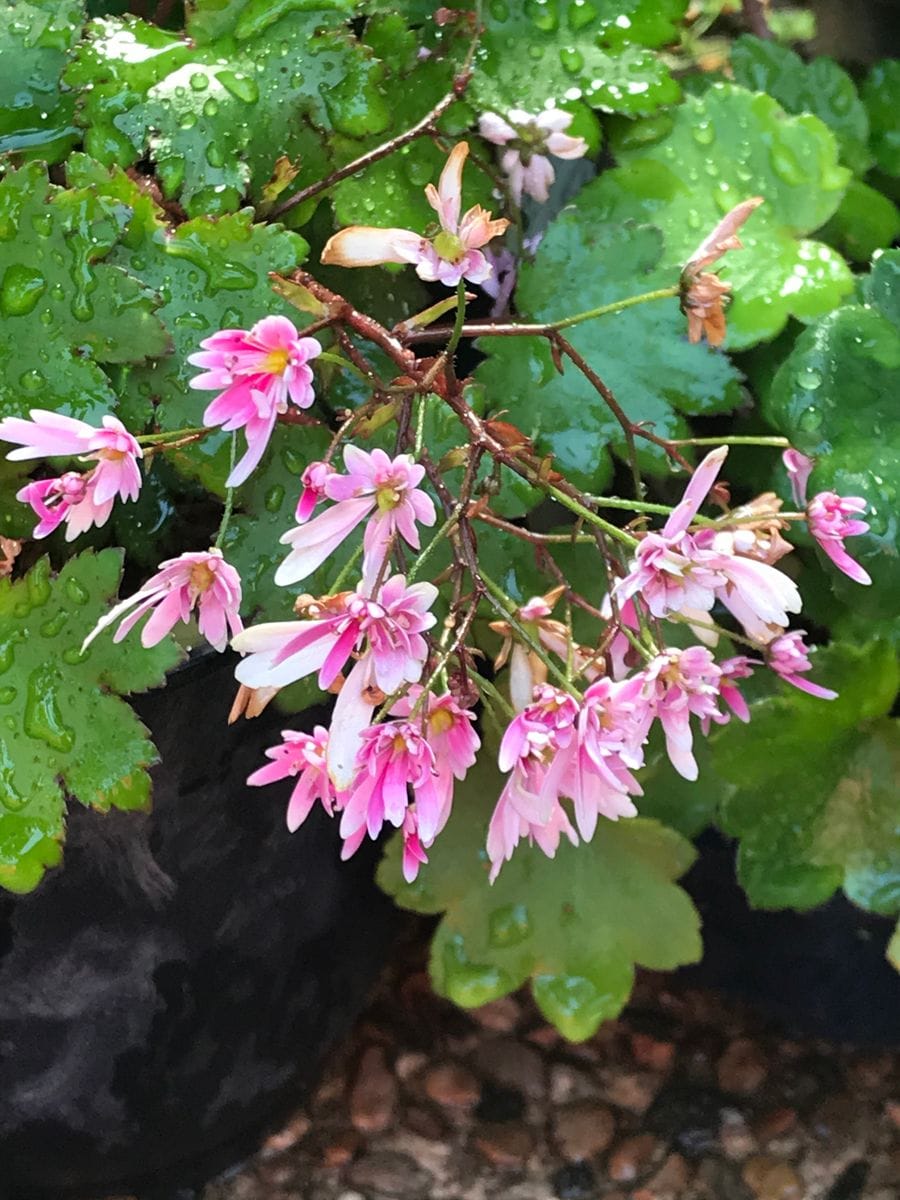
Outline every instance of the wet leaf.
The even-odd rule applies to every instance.
[[[664,264],[675,272],[728,210],[755,194],[766,200],[740,232],[744,250],[727,254],[718,273],[734,285],[734,298],[728,310],[728,347],[739,350],[779,333],[791,315],[807,322],[833,309],[852,289],[852,277],[844,260],[832,248],[804,236],[822,225],[837,208],[850,177],[839,164],[834,136],[815,115],[787,117],[773,98],[721,83],[712,85],[702,96],[688,96],[674,112],[617,127],[610,141],[620,166],[586,187],[577,200],[579,205],[591,204],[598,220],[636,219],[658,225],[665,237]]]
[[[530,981],[534,997],[543,1014],[571,1041],[583,1041],[620,1012],[631,992],[635,964],[665,970],[697,959],[700,953],[699,919],[690,900],[674,881],[689,868],[695,854],[690,844],[674,831],[646,818],[601,823],[591,843],[575,848],[564,842],[552,862],[536,848],[522,844],[491,887],[484,845],[488,817],[504,782],[486,753],[458,788],[451,820],[429,853],[431,860],[412,885],[402,881],[398,839],[391,842],[378,874],[380,884],[403,907],[427,914],[444,914],[432,944],[430,971],[436,990],[464,1007],[477,1007]]]
[[[190,215],[220,214],[238,209],[244,195],[261,198],[280,156],[303,163],[295,182],[298,188],[318,178],[328,161],[322,138],[327,131],[354,137],[386,130],[391,118],[378,87],[383,68],[367,48],[333,20],[324,22],[322,12],[295,11],[302,5],[280,4],[281,19],[241,36],[239,17],[237,41],[226,35],[199,45],[133,18],[93,21],[66,75],[66,82],[79,91],[78,120],[85,128],[85,150],[104,164],[128,165],[149,152],[167,198],[178,198]]]
[[[900,129],[897,122],[897,113],[900,106],[900,59],[887,59],[873,66],[862,87],[862,98],[868,111],[871,130],[871,146],[879,167],[889,176],[900,176]]]
[[[816,459],[816,468],[809,483],[809,495],[824,490],[866,498],[870,532],[850,540],[847,549],[870,572],[875,585],[861,588],[830,566],[829,575],[838,594],[871,619],[892,619],[896,614],[896,597],[900,588],[900,536],[897,519],[897,498],[900,485],[900,425],[896,418],[896,398],[900,384],[900,252],[892,250],[881,254],[863,288],[867,303],[847,303],[801,335],[777,373],[762,405],[766,418],[799,449]]]
[[[25,577],[14,583],[0,578],[0,886],[22,893],[36,886],[47,868],[59,863],[65,834],[66,796],[99,810],[145,808],[149,802],[150,780],[146,770],[158,757],[144,727],[121,696],[159,685],[181,654],[170,638],[147,651],[136,640],[116,647],[107,634],[81,653],[81,643],[115,596],[121,572],[122,551],[105,550],[98,554],[88,551],[69,561],[57,577],[51,575],[48,559],[41,559]]]
[[[130,372],[125,383],[126,400],[137,412],[156,404],[155,417],[160,428],[170,430],[200,426],[209,394],[189,389],[189,381],[197,372],[186,360],[202,340],[221,328],[247,328],[266,315],[283,313],[300,325],[309,320],[273,293],[268,272],[288,273],[302,263],[308,247],[304,239],[279,227],[254,224],[251,209],[220,218],[199,217],[168,230],[156,205],[119,169],[109,172],[85,156],[73,156],[69,166],[70,177],[106,198],[128,205],[131,211],[122,242],[112,259],[142,279],[164,301],[158,313],[170,336],[174,352],[154,363]],[[222,495],[228,470],[228,434],[217,433],[167,455],[180,472],[199,479],[212,490]]]
[[[869,133],[868,114],[851,77],[829,57],[818,57],[807,63],[790,48],[775,41],[745,35],[736,40],[730,53],[735,82],[748,89],[768,93],[791,114],[810,113],[816,115],[832,130],[838,142],[842,162],[858,175],[864,174],[874,162],[868,145]]]
[[[601,110],[631,114],[648,113],[679,98],[679,89],[660,56],[652,50],[673,40],[686,7],[685,0],[593,0],[581,5],[562,0],[494,0],[484,6],[485,31],[479,45],[471,94],[480,108],[498,108],[502,114],[514,107],[540,113],[549,98],[559,103],[580,99]]]
[[[159,302],[138,280],[111,262],[110,253],[122,235],[130,213],[123,205],[99,197],[87,189],[66,190],[49,185],[43,164],[30,163],[6,175],[0,186],[0,415],[20,415],[31,407],[55,409],[95,422],[115,407],[115,396],[99,363],[134,363],[166,352],[170,345],[166,333],[154,310]]]
[[[74,95],[61,89],[60,78],[70,50],[78,39],[84,19],[84,4],[79,0],[17,0],[0,8],[0,154],[13,154],[20,158],[38,158],[51,163],[59,162],[80,138],[74,122]]]
[[[722,805],[721,820],[724,831],[740,838],[739,875],[752,903],[761,907],[813,907],[842,886],[848,897],[871,911],[890,914],[900,910],[900,834],[897,827],[896,782],[900,765],[900,738],[896,722],[888,719],[900,679],[895,652],[883,641],[862,645],[835,645],[815,655],[816,679],[840,692],[837,701],[822,701],[783,685],[776,694],[751,704],[752,719],[748,726],[728,725],[714,740],[714,769],[731,785]]]

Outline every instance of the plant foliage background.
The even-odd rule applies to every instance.
[[[525,209],[526,233],[545,236],[519,274],[512,304],[519,319],[545,320],[673,283],[693,246],[735,203],[757,193],[766,199],[722,273],[735,287],[725,351],[687,343],[676,303],[643,306],[573,329],[571,342],[601,373],[635,422],[648,422],[664,439],[722,433],[781,434],[818,461],[812,486],[867,498],[871,530],[856,546],[875,586],[856,590],[802,543],[804,602],[841,698],[829,707],[775,683],[756,689],[753,721],[714,733],[699,783],[688,788],[661,757],[645,771],[640,819],[601,828],[590,846],[562,848],[555,863],[524,847],[490,889],[482,843],[497,780],[485,766],[460,789],[451,823],[415,884],[402,881],[397,846],[389,849],[379,878],[402,906],[442,915],[431,964],[436,987],[463,1005],[479,1004],[530,980],[540,1007],[569,1038],[584,1038],[627,1001],[635,964],[667,969],[701,954],[698,916],[677,881],[694,856],[689,839],[711,822],[738,840],[740,880],[757,906],[809,908],[842,888],[857,905],[892,916],[900,913],[899,743],[895,721],[900,453],[900,252],[889,248],[900,230],[900,61],[850,71],[827,58],[808,60],[785,40],[743,33],[737,4],[711,0],[487,0],[470,86],[439,122],[448,140],[466,133],[474,154],[466,200],[491,204],[493,150],[473,132],[481,111],[563,105],[591,146],[592,170],[560,177],[547,205]],[[420,120],[450,88],[472,41],[471,5],[459,1],[440,10],[422,0],[194,0],[139,17],[97,0],[16,0],[0,8],[0,417],[39,407],[94,421],[113,411],[137,434],[195,426],[200,408],[185,357],[211,332],[280,312],[309,323],[269,282],[313,262],[332,231],[351,221],[423,229],[430,217],[421,188],[438,174],[447,150],[426,136],[275,217],[290,197]],[[137,579],[217,513],[229,464],[227,434],[216,434],[155,462],[139,501],[81,540],[71,559],[57,534],[42,548],[26,545],[16,580],[0,579],[0,884],[24,892],[60,861],[67,800],[104,809],[148,804],[154,747],[122,696],[160,683],[182,653],[171,640],[154,650],[81,641],[117,590],[123,546]],[[615,493],[624,480],[622,431],[581,374],[557,371],[545,339],[480,338],[472,397],[483,413],[503,413],[581,489]],[[324,365],[317,384],[319,425],[277,431],[262,468],[241,492],[225,550],[245,581],[245,612],[277,619],[284,605],[271,580],[307,462],[320,458],[336,414],[365,400],[357,384]],[[430,300],[409,270],[344,273],[340,290],[390,322],[412,315]],[[478,542],[486,568],[518,600],[554,585],[530,546],[491,528]],[[26,538],[31,522],[13,498],[26,472],[0,462],[0,535]],[[770,453],[735,450],[741,481],[757,491],[786,484]],[[646,441],[638,462],[656,496],[677,496],[662,450]],[[542,499],[532,487],[507,480],[496,510],[525,519]],[[427,435],[433,458],[452,451],[460,433],[435,411]],[[558,556],[576,587],[587,565],[574,547]],[[483,621],[477,635],[492,654],[499,643]],[[315,693],[294,688],[296,708]]]

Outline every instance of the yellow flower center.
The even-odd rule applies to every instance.
[[[191,570],[190,577],[190,587],[192,591],[198,595],[204,594],[212,585],[215,579],[215,572],[211,570],[208,564],[204,562],[194,564]]]
[[[376,492],[376,500],[378,511],[382,513],[391,511],[398,506],[401,500],[401,490],[397,488],[394,484],[387,484],[378,488]]]
[[[446,732],[454,725],[454,716],[447,709],[439,708],[434,711],[429,717],[429,721],[432,731],[437,734]]]
[[[290,359],[289,351],[285,349],[275,349],[268,353],[263,361],[262,367],[265,372],[277,375],[283,375],[289,363]]]
[[[464,257],[466,250],[462,240],[456,235],[443,229],[433,240],[434,249],[440,258],[451,263],[456,263]]]
[[[397,753],[402,753],[406,751],[407,747],[405,738],[402,735],[398,735],[394,737],[392,744],[393,750]]]

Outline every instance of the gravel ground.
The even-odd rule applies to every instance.
[[[465,1014],[434,996],[416,950],[391,970],[346,1044],[332,1056],[327,1075],[306,1107],[264,1144],[255,1160],[208,1186],[202,1200],[721,1200],[898,1200],[900,1196],[900,1054],[786,1039],[757,1014],[665,976],[642,976],[626,1013],[582,1046],[567,1045],[541,1018],[525,992]]]

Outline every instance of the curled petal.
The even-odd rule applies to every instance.
[[[426,189],[426,197],[429,203],[437,212],[442,228],[455,234],[458,230],[461,202],[462,172],[469,150],[469,144],[464,141],[456,144],[450,154],[441,173],[437,190],[430,183]]]
[[[386,263],[410,263],[418,261],[422,237],[412,231],[398,228],[383,228],[363,226],[351,226],[333,235],[326,244],[321,255],[322,263],[350,267],[360,267],[380,265]]]
[[[682,498],[669,517],[662,531],[664,537],[675,537],[685,532],[711,489],[717,478],[728,452],[728,446],[721,446],[710,452],[695,470],[686,488]]]
[[[763,203],[763,198],[758,196],[747,199],[735,206],[717,225],[700,244],[685,264],[684,273],[692,276],[697,274],[705,267],[715,261],[728,250],[742,248],[737,232],[755,209]]]

